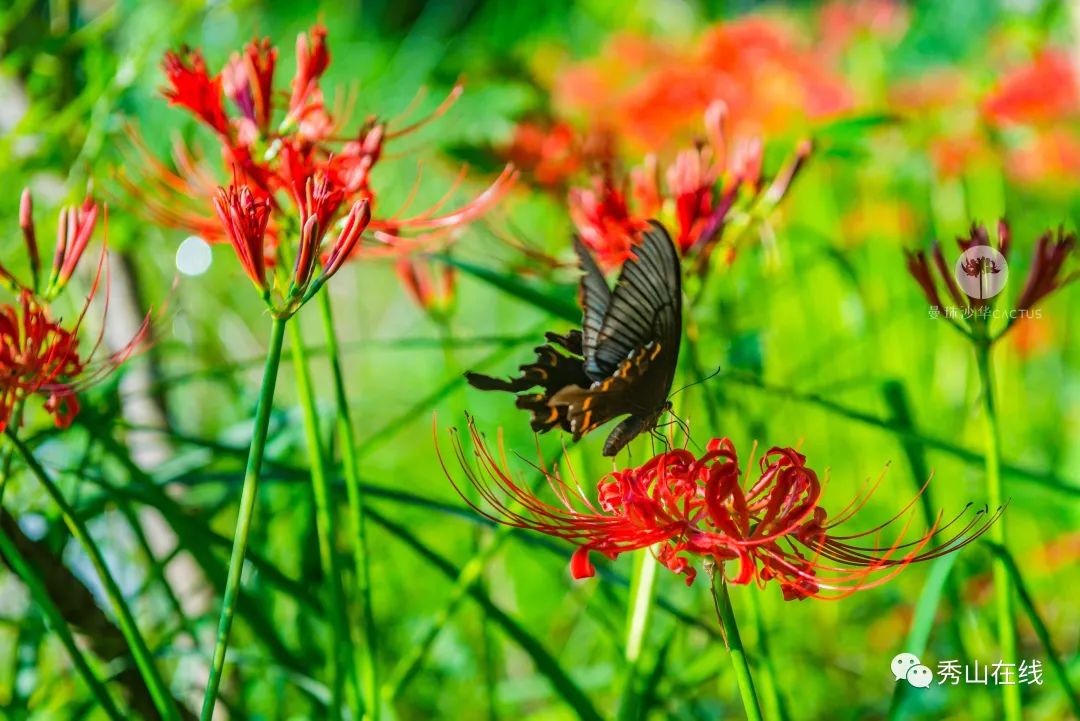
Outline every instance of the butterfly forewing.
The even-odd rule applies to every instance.
[[[594,357],[597,343],[611,300],[612,294],[603,275],[592,256],[579,237],[574,236],[574,246],[583,275],[579,287],[579,300],[583,314],[582,326],[583,348],[583,355],[586,360],[586,373],[594,380],[601,380],[609,374],[590,367],[588,360]]]
[[[613,292],[592,354],[586,353],[586,371],[592,378],[596,375],[609,376],[616,371],[620,363],[636,351],[651,342],[659,342],[663,357],[661,362],[669,375],[659,390],[666,399],[674,373],[681,334],[681,280],[679,259],[671,238],[662,226],[652,221],[640,244],[633,248],[634,256],[625,262]]]

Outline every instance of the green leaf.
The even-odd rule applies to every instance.
[[[983,541],[1004,564],[1012,580],[1015,591],[1021,605],[1028,616],[1036,635],[1046,654],[1055,678],[1062,689],[1075,717],[1080,719],[1080,698],[1072,687],[1067,670],[1055,649],[1048,629],[1038,612],[1033,598],[1027,588],[1013,556],[1005,547],[991,541]]]
[[[560,289],[557,293],[549,293],[538,286],[525,281],[513,274],[500,272],[443,254],[432,255],[432,257],[525,302],[534,306],[556,317],[578,324],[581,319],[581,311],[575,302],[576,292],[572,287],[549,284],[545,286]]]

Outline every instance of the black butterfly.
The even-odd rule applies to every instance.
[[[575,440],[614,418],[629,414],[608,436],[603,449],[604,456],[614,456],[638,434],[654,428],[660,416],[671,408],[668,397],[674,377],[681,336],[682,306],[680,259],[668,232],[657,221],[650,221],[650,227],[623,265],[614,290],[609,288],[593,257],[577,237],[575,247],[583,273],[578,298],[583,310],[582,329],[563,335],[547,332],[548,344],[536,347],[537,361],[520,367],[520,377],[503,380],[471,372],[466,374],[469,383],[480,390],[499,390],[518,393],[516,406],[531,411],[533,431],[545,432],[557,426],[573,434]],[[538,386],[542,392],[525,392]]]

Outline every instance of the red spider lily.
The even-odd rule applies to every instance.
[[[313,179],[328,192],[321,205],[317,227],[321,235],[356,202],[365,201],[375,237],[388,253],[406,252],[476,218],[504,196],[516,176],[509,166],[483,193],[456,209],[446,210],[458,185],[440,202],[425,211],[407,215],[408,204],[394,214],[375,212],[377,204],[370,173],[382,157],[386,142],[407,134],[442,115],[461,93],[458,86],[430,116],[399,129],[394,122],[368,119],[354,136],[340,134],[345,115],[327,108],[319,84],[331,61],[324,27],[317,25],[297,38],[297,64],[288,95],[272,90],[278,51],[266,40],[251,42],[240,55],[235,53],[220,76],[211,76],[197,51],[188,53],[186,62],[171,53],[164,66],[171,83],[165,95],[216,131],[225,166],[232,172],[235,185],[245,185],[271,204],[263,244],[265,266],[278,263],[278,239],[295,237],[295,227],[305,228],[309,217],[308,184]],[[139,197],[148,217],[163,225],[185,229],[211,241],[233,240],[208,210],[220,184],[214,169],[189,148],[178,143],[174,150],[175,171],[163,165],[137,137],[133,138],[135,177],[122,178],[128,192]],[[287,191],[301,216],[299,225],[278,204],[278,193]],[[226,95],[239,112],[238,118],[228,115],[223,108]],[[249,276],[255,268],[245,261]]]
[[[360,200],[353,203],[342,224],[342,228],[330,249],[323,257],[322,271],[318,277],[304,295],[304,299],[310,298],[328,279],[334,275],[353,254],[359,243],[363,232],[368,226],[371,220],[370,208],[366,200]],[[298,286],[303,288],[310,278],[310,271],[305,279],[298,279]]]
[[[67,427],[80,408],[70,381],[81,376],[86,364],[79,353],[77,331],[69,331],[50,319],[47,312],[34,298],[30,292],[24,290],[20,295],[20,306],[0,305],[0,432],[6,429],[18,404],[37,393],[46,396],[45,410],[52,414],[58,427]]]
[[[88,351],[80,352],[80,333],[85,316],[98,289],[105,258],[105,254],[83,309],[73,325],[67,328],[53,318],[41,300],[27,289],[21,290],[19,305],[0,304],[0,433],[7,429],[17,411],[25,401],[34,396],[44,397],[43,409],[52,416],[56,425],[62,428],[69,425],[80,410],[77,394],[99,381],[137,351],[144,343],[150,332],[150,315],[146,317],[135,334],[124,347],[98,362],[94,358],[102,342],[102,335],[98,336]]]
[[[624,190],[617,186],[617,182],[610,171],[592,179],[592,189],[573,188],[569,192],[569,214],[583,242],[595,252],[598,261],[603,267],[610,268],[617,267],[631,255],[632,248],[640,232],[648,227],[648,216],[635,216],[631,215]]]
[[[314,115],[323,115],[322,95],[318,85],[321,77],[328,67],[330,58],[326,43],[327,32],[325,26],[317,25],[311,29],[310,35],[302,33],[298,35],[296,45],[297,68],[292,83],[292,92],[289,100],[288,111],[284,122],[285,126],[311,124]],[[323,116],[314,125],[325,128],[328,124]]]
[[[746,212],[770,210],[783,198],[810,151],[809,142],[803,142],[765,190],[762,181],[762,143],[758,138],[737,143],[731,148],[725,128],[727,108],[718,100],[705,113],[706,139],[693,148],[679,152],[666,172],[666,185],[661,183],[656,156],[648,156],[643,164],[631,171],[630,176],[635,207],[631,208],[622,185],[610,168],[592,179],[592,189],[571,189],[569,197],[570,215],[582,239],[597,255],[602,265],[610,268],[621,264],[628,256],[648,218],[670,215],[677,230],[676,242],[683,256],[698,255],[700,270],[719,240],[733,210],[740,208]]]
[[[225,233],[246,273],[263,295],[269,294],[269,287],[267,283],[264,245],[267,225],[270,213],[270,202],[265,198],[257,197],[247,185],[218,188],[218,195],[214,202],[214,207]]]
[[[20,202],[19,222],[27,252],[31,279],[29,283],[23,283],[4,265],[0,263],[0,278],[14,290],[28,289],[48,300],[56,297],[67,285],[81,260],[95,228],[99,210],[96,202],[87,197],[80,207],[63,207],[60,212],[57,230],[57,239],[51,270],[42,289],[40,280],[40,253],[33,218],[33,204],[30,189],[24,189]]]
[[[395,269],[403,286],[414,301],[427,312],[437,316],[444,315],[453,303],[455,292],[456,271],[454,266],[447,264],[443,266],[438,278],[433,277],[434,273],[430,262],[424,262],[408,256],[400,256],[396,263]]]
[[[958,532],[935,539],[961,517],[943,525],[940,516],[924,536],[904,542],[910,518],[891,543],[878,543],[879,534],[911,508],[912,503],[887,522],[861,533],[838,535],[835,529],[847,522],[867,503],[873,488],[831,520],[820,502],[821,484],[803,455],[790,448],[772,448],[761,458],[756,478],[742,482],[735,448],[729,439],[713,439],[699,458],[683,448],[660,453],[639,467],[611,472],[598,483],[594,501],[574,479],[568,482],[557,472],[539,466],[558,502],[550,504],[519,484],[489,450],[470,419],[470,432],[477,464],[470,463],[457,435],[453,435],[455,455],[482,501],[469,501],[469,494],[455,484],[462,498],[480,514],[496,522],[563,538],[579,546],[569,563],[573,578],[591,577],[596,572],[588,557],[594,551],[613,559],[622,553],[651,547],[660,563],[692,583],[696,575],[694,560],[737,563],[728,580],[736,584],[778,582],[786,599],[837,598],[884,583],[911,563],[928,560],[957,550],[985,532],[1001,513],[977,512]],[[861,545],[860,539],[873,537],[873,546]]]
[[[230,131],[229,122],[222,103],[222,81],[220,75],[210,76],[204,58],[199,50],[184,48],[181,53],[167,52],[163,62],[163,67],[170,85],[162,91],[172,104],[183,106],[220,134],[227,135]]]
[[[355,201],[341,223],[341,229],[325,256],[320,253],[326,232],[331,225],[329,217],[340,202],[341,192],[331,187],[325,177],[308,180],[304,197],[299,202],[302,209],[302,226],[292,275],[282,305],[275,305],[271,299],[271,284],[267,277],[266,250],[267,225],[271,212],[271,202],[247,185],[233,185],[227,188],[219,188],[213,207],[242,267],[273,311],[282,315],[290,315],[314,295],[353,253],[370,221],[370,211],[365,200]],[[322,273],[314,279],[314,268],[322,256]]]
[[[1056,232],[1046,231],[1037,239],[1032,262],[1024,285],[1012,309],[1005,314],[1008,318],[1007,325],[994,336],[989,333],[989,309],[994,299],[972,298],[963,292],[954,275],[954,268],[945,257],[940,245],[935,243],[928,254],[922,250],[906,250],[907,267],[933,309],[961,331],[978,338],[996,341],[1046,297],[1077,278],[1077,273],[1064,274],[1064,264],[1076,248],[1077,236],[1059,228]],[[967,237],[958,238],[957,243],[961,253],[977,246],[996,247],[984,225],[973,224]],[[998,222],[996,250],[1007,260],[1011,247],[1011,232],[1006,219]],[[960,266],[963,272],[971,274],[984,271],[995,273],[1002,271],[998,264],[980,258],[978,264],[970,260]],[[943,296],[952,302],[955,314],[943,302]],[[967,326],[961,324],[956,315],[962,316]]]
[[[850,93],[841,80],[830,72],[817,50],[804,46],[792,29],[773,19],[749,16],[739,20],[713,25],[692,42],[676,43],[626,35],[615,36],[598,57],[563,69],[557,74],[552,92],[554,106],[568,117],[586,117],[593,126],[607,130],[634,151],[655,152],[696,135],[695,121],[717,98],[733,109],[733,128],[741,135],[784,133],[802,127],[808,119],[836,114],[851,105]]]
[[[223,84],[225,93],[233,102],[246,120],[251,123],[252,128],[242,132],[266,135],[269,131],[273,108],[273,78],[278,52],[267,39],[253,41],[246,46],[242,55],[234,53],[223,73]]]

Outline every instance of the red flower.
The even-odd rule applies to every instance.
[[[28,290],[20,293],[20,306],[0,305],[0,431],[6,430],[17,404],[36,394],[46,396],[45,410],[52,414],[58,427],[67,427],[78,411],[79,406],[71,383],[83,373],[86,364],[79,354],[77,329],[70,331],[50,319],[46,311]]]
[[[246,120],[251,123],[255,132],[264,135],[268,134],[273,110],[273,78],[278,52],[270,43],[269,38],[260,41],[254,40],[245,47],[243,54],[234,54],[223,72],[224,93],[232,100]]]
[[[851,105],[850,93],[841,80],[831,73],[818,50],[807,47],[792,29],[775,20],[752,16],[711,26],[694,41],[678,43],[625,35],[615,36],[599,56],[559,71],[552,92],[554,106],[567,116],[587,118],[591,125],[608,131],[637,151],[654,152],[695,135],[694,121],[716,100],[722,100],[733,110],[733,128],[740,134],[787,133],[805,123],[806,119],[834,114]]]
[[[322,95],[318,83],[329,65],[330,57],[326,42],[327,29],[321,25],[315,25],[309,34],[300,33],[297,38],[296,45],[297,69],[292,82],[292,88],[285,124],[309,122],[313,113],[322,113],[323,109]]]
[[[262,294],[267,295],[269,291],[266,276],[265,251],[264,247],[267,224],[270,213],[270,203],[268,199],[256,196],[248,185],[234,186],[227,188],[219,188],[217,197],[214,201],[214,207],[226,236],[231,244],[244,270]]]
[[[582,240],[596,255],[598,261],[603,267],[610,268],[617,267],[630,256],[632,247],[636,242],[639,233],[647,227],[648,218],[631,215],[624,190],[618,186],[611,172],[606,172],[592,179],[592,189],[575,188],[569,191],[569,214]]]
[[[674,215],[670,226],[677,228],[676,243],[683,256],[698,255],[700,269],[720,239],[731,212],[738,203],[767,210],[779,203],[810,152],[809,142],[800,143],[791,159],[782,167],[767,189],[762,188],[762,142],[757,138],[737,142],[732,148],[726,130],[727,107],[718,101],[711,104],[705,113],[706,140],[678,153],[666,173],[666,184],[661,184],[656,155],[647,156],[644,163],[629,173],[635,207],[631,208],[620,181],[609,167],[593,178],[591,189],[571,189],[569,196],[570,216],[583,240],[597,255],[602,265],[609,268],[620,265],[628,256],[648,218],[668,214]]]
[[[200,50],[184,48],[181,53],[167,52],[162,63],[170,85],[162,91],[172,104],[183,106],[220,134],[229,135],[229,123],[223,107],[222,96],[222,83],[220,75],[210,76]]]
[[[425,263],[408,256],[400,256],[397,261],[395,268],[402,285],[415,302],[427,312],[437,315],[444,313],[452,305],[455,293],[456,272],[454,266],[447,264],[442,267],[441,272],[436,279],[430,262]]]
[[[366,201],[361,200],[353,203],[343,222],[342,227],[328,253],[323,257],[321,274],[305,297],[309,297],[342,267],[345,261],[352,257],[360,241],[362,234],[371,221],[370,207]]]
[[[1006,75],[991,94],[984,100],[982,109],[987,118],[996,124],[1045,122],[1074,116],[1080,109],[1080,81],[1068,52],[1051,50],[1043,53],[1030,64],[1019,68]]]
[[[771,448],[761,460],[756,478],[744,484],[733,444],[727,439],[713,439],[700,458],[682,448],[659,454],[638,467],[611,472],[598,483],[594,501],[575,480],[565,481],[558,472],[541,468],[558,504],[548,503],[517,483],[489,450],[470,419],[476,466],[469,462],[456,433],[454,437],[455,455],[482,499],[478,504],[454,483],[462,498],[482,515],[501,524],[528,529],[569,540],[579,546],[570,563],[573,578],[591,577],[596,571],[587,557],[595,550],[613,559],[622,553],[652,547],[657,560],[692,584],[696,574],[693,561],[735,562],[729,581],[740,584],[778,582],[787,600],[815,597],[836,598],[886,582],[912,562],[932,559],[958,549],[981,535],[999,515],[979,511],[961,530],[932,545],[936,535],[953,524],[936,522],[922,537],[904,542],[907,521],[892,544],[860,546],[860,538],[878,537],[883,528],[897,520],[911,505],[885,524],[860,533],[838,536],[833,530],[850,520],[870,498],[867,492],[831,521],[820,504],[821,484],[803,455],[790,448]]]
[[[101,275],[99,270],[83,309],[73,325],[68,328],[52,318],[47,308],[28,290],[21,291],[19,305],[0,304],[0,433],[7,429],[17,408],[34,395],[44,397],[43,409],[53,417],[56,425],[61,428],[69,426],[80,409],[77,394],[100,380],[133,354],[144,342],[150,331],[150,316],[146,317],[135,335],[125,346],[102,361],[95,361],[94,357],[102,340],[100,335],[88,351],[80,352],[79,334],[82,321],[97,290]]]

